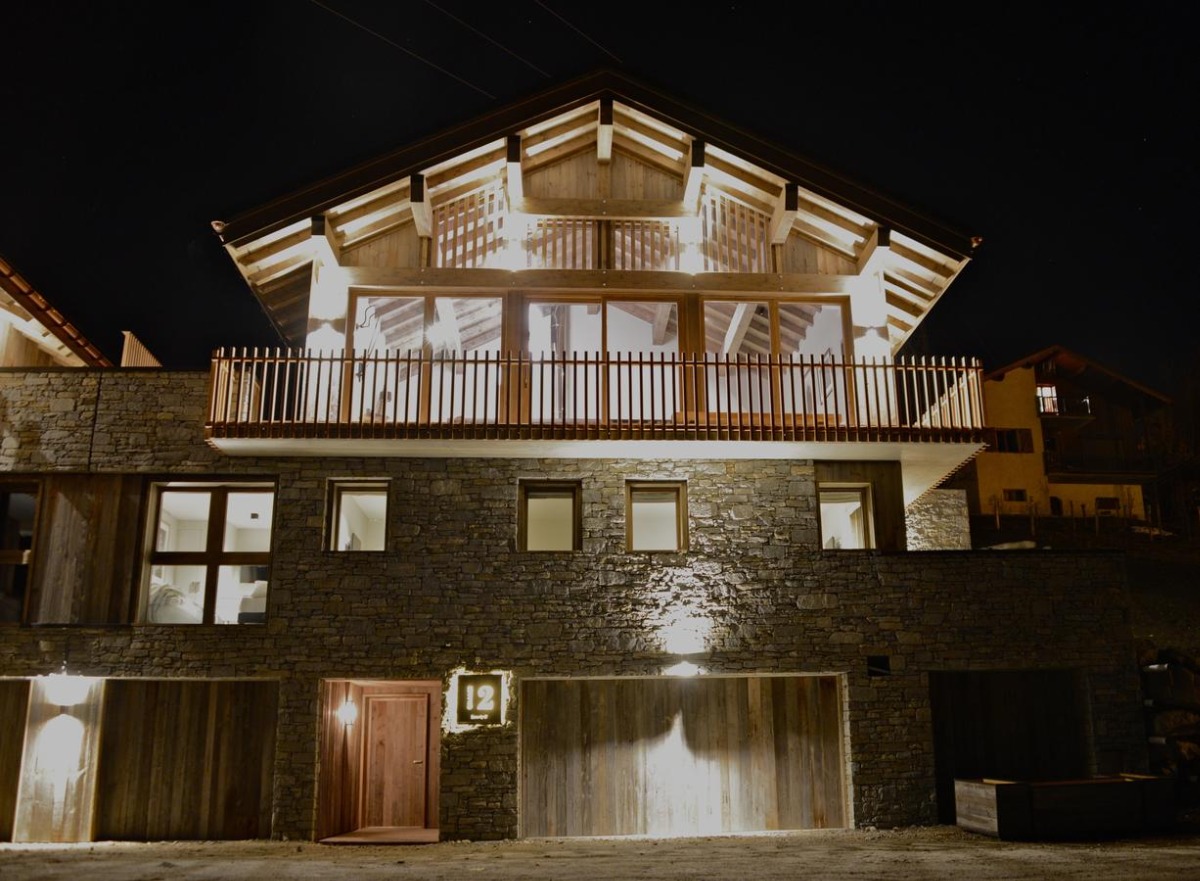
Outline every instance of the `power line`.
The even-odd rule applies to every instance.
[[[550,8],[540,0],[534,0],[537,4],[567,26],[611,57],[619,64],[624,64],[617,56],[577,27]]]
[[[551,76],[526,59],[509,49],[487,34],[479,30],[467,22],[439,6],[431,0],[426,0],[426,3],[435,9],[499,48],[546,78]]]
[[[312,3],[390,45],[395,48],[400,50],[427,65],[495,101],[496,96],[453,73],[428,60],[404,46],[371,29],[327,5],[319,0],[311,0]]]

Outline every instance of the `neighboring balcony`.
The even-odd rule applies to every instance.
[[[281,452],[302,455],[349,450],[349,446],[291,447],[277,443],[248,446],[240,441],[347,440],[406,441],[640,441],[834,443],[921,443],[978,444],[984,424],[980,365],[973,359],[925,359],[847,363],[804,355],[721,356],[710,354],[511,355],[484,351],[465,354],[389,353],[321,353],[281,350],[221,352],[214,359],[206,436],[216,448],[233,453]],[[413,455],[394,447],[380,455]],[[440,455],[458,455],[443,443]]]

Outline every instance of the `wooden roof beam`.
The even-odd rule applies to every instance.
[[[427,194],[425,176],[418,174],[413,174],[410,178],[410,200],[412,212],[418,235],[422,237],[430,237],[432,233],[432,206]]]
[[[747,171],[712,154],[711,150],[706,157],[706,164],[712,170],[717,171],[739,182],[743,185],[759,191],[764,196],[766,201],[773,203],[780,194],[782,187],[763,177]]]
[[[769,225],[769,239],[774,244],[785,244],[797,216],[798,206],[798,186],[794,183],[786,183],[776,205]]]
[[[853,247],[829,235],[827,231],[808,222],[802,214],[798,214],[792,229],[819,246],[832,251],[852,261],[856,260],[857,256]]]
[[[328,222],[325,216],[317,215],[312,218],[310,232],[314,259],[321,261],[325,266],[338,266],[340,262],[340,245],[337,240],[332,224]]]
[[[636,135],[636,139],[662,152],[666,155],[678,155],[682,158],[688,153],[688,140],[682,136],[673,136],[656,127],[648,125],[629,113],[616,113],[615,122],[617,127],[624,130],[627,135]]]
[[[684,201],[667,200],[540,198],[525,198],[514,204],[512,211],[534,217],[572,217],[618,219],[653,219],[668,220],[692,216]]]
[[[611,161],[612,155],[614,124],[614,116],[613,99],[609,97],[600,98],[597,135],[597,161],[601,163],[607,163]]]
[[[506,141],[506,172],[505,187],[508,204],[510,208],[524,197],[523,176],[521,161],[521,137],[517,135],[509,135]]]
[[[681,174],[681,163],[673,160],[659,152],[651,149],[621,131],[614,131],[614,147],[619,149],[636,159],[652,167],[660,169],[678,178]]]
[[[897,258],[910,262],[943,280],[947,281],[958,271],[956,266],[950,266],[921,254],[914,250],[906,247],[901,242],[895,242],[892,247]]]
[[[872,275],[883,270],[890,264],[891,258],[890,244],[891,232],[889,228],[881,226],[875,229],[864,245],[857,258],[858,274],[866,276]]]
[[[666,341],[666,337],[672,315],[674,303],[668,302],[657,303],[654,309],[654,315],[652,327],[652,345],[663,345]]]
[[[592,147],[595,137],[595,131],[590,127],[582,130],[579,134],[572,138],[559,143],[552,148],[534,155],[526,150],[526,159],[523,166],[525,172],[531,173],[543,167],[579,153]]]
[[[746,335],[755,316],[758,303],[737,303],[723,339],[721,353],[726,355],[739,349]]]
[[[695,139],[690,145],[686,162],[684,175],[683,204],[689,207],[694,215],[698,213],[701,192],[705,169],[705,144],[703,140]]]

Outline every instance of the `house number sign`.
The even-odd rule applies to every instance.
[[[484,725],[501,723],[501,708],[502,676],[498,674],[461,674],[457,681],[457,725]]]

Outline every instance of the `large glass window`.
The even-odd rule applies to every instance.
[[[23,618],[38,496],[36,485],[16,484],[0,484],[0,622],[21,622]]]
[[[686,487],[685,483],[670,481],[627,482],[627,548],[634,551],[679,551],[687,549]]]
[[[156,485],[145,602],[141,617],[146,623],[216,624],[261,623],[265,621],[271,549],[274,494],[272,486],[247,484],[217,485],[172,483]]]
[[[355,296],[352,348],[363,359],[356,369],[349,390],[349,407],[356,416],[370,421],[412,421],[423,415],[436,420],[480,421],[496,412],[500,373],[493,363],[501,348],[503,300],[499,297],[407,296],[371,296]],[[434,370],[421,370],[421,359],[430,355],[443,360]]]
[[[843,308],[836,304],[814,302],[706,300],[703,309],[706,359],[711,363],[705,374],[709,408],[732,413],[766,413],[775,411],[824,414],[838,410],[838,402],[846,402],[845,376],[832,365],[846,361],[846,350]],[[771,356],[791,357],[795,366],[777,375],[762,367]]]

